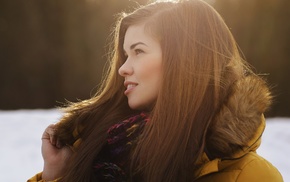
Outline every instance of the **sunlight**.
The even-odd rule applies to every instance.
[[[177,2],[181,0],[179,0],[152,0],[152,2]],[[210,4],[214,4],[216,0],[202,0]]]
[[[179,0],[156,0],[153,2],[177,2]]]

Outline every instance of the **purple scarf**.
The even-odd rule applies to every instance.
[[[97,181],[111,182],[115,182],[128,181],[129,174],[130,157],[131,149],[136,145],[139,135],[141,134],[146,123],[149,119],[147,113],[140,113],[129,118],[114,125],[107,130],[108,136],[106,143],[100,152],[97,158],[94,163],[93,169],[95,177]]]

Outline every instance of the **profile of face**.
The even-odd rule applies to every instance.
[[[126,88],[124,93],[128,99],[128,103],[131,109],[142,110],[150,110],[156,101],[158,94],[161,82],[162,72],[162,53],[160,43],[149,33],[145,31],[145,23],[129,26],[125,34],[124,42],[123,46],[124,52],[126,59],[125,63],[119,68],[119,74],[125,79],[124,84]]]

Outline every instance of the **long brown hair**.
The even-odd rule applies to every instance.
[[[112,54],[110,68],[101,88],[94,98],[74,104],[67,108],[67,113],[58,125],[59,136],[65,143],[72,144],[77,138],[71,134],[78,129],[79,136],[82,140],[81,145],[73,157],[72,161],[63,177],[63,181],[88,181],[92,179],[91,168],[94,159],[97,155],[105,141],[107,129],[114,123],[138,111],[131,110],[124,95],[123,79],[118,74],[118,68],[125,62],[125,56],[123,52],[123,45],[125,33],[129,26],[139,23],[145,23],[146,30],[160,42],[163,56],[163,80],[155,106],[150,113],[151,119],[141,135],[132,155],[132,175],[141,175],[145,181],[189,181],[194,179],[194,170],[198,167],[198,163],[205,150],[206,142],[206,136],[214,116],[229,94],[231,85],[237,80],[243,76],[245,71],[249,71],[239,53],[235,40],[221,17],[211,6],[200,0],[183,0],[176,2],[158,2],[140,8],[129,14],[123,14],[117,24],[115,31],[115,42]]]

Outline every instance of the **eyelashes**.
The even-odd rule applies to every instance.
[[[131,51],[134,53],[133,56],[138,56],[140,54],[145,53],[145,51],[141,49],[135,49]],[[125,50],[123,54],[126,59],[128,58],[128,55]]]
[[[145,52],[141,49],[136,49],[134,50],[135,54],[136,55],[138,55]]]

